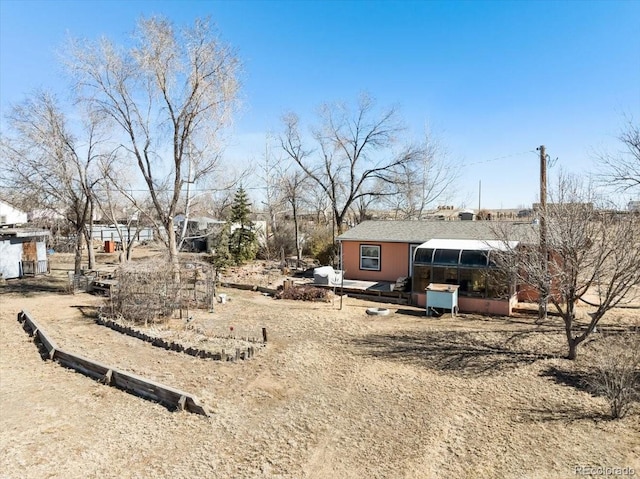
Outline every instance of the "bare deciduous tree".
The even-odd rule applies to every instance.
[[[327,196],[317,183],[312,183],[308,185],[307,192],[307,202],[309,207],[315,218],[316,224],[331,227],[331,205]]]
[[[399,122],[396,110],[392,108],[377,113],[374,101],[366,95],[362,95],[353,113],[346,105],[324,105],[320,111],[320,124],[313,129],[313,138],[317,146],[316,151],[305,147],[305,141],[301,135],[298,116],[290,114],[284,118],[285,130],[281,138],[281,146],[290,159],[294,161],[310,179],[322,189],[330,201],[335,225],[339,234],[343,231],[345,219],[353,204],[361,197],[381,196],[385,193],[378,190],[375,186],[377,181],[388,183],[394,182],[396,170],[415,161],[421,151],[419,147],[407,146],[398,151],[392,150],[399,142],[398,136],[404,131]]]
[[[542,284],[551,284],[549,300],[563,319],[568,348],[568,359],[576,359],[578,346],[590,336],[603,316],[613,308],[631,299],[640,282],[640,215],[617,213],[613,210],[597,209],[598,203],[592,187],[586,186],[579,178],[562,174],[550,196],[551,202],[547,205],[546,218],[548,226],[548,263],[546,268],[538,245],[520,245],[518,249],[509,251],[513,254],[499,260],[516,275],[520,283],[528,285],[542,294]],[[581,300],[593,308],[586,325],[576,324],[576,304]],[[598,300],[588,301],[586,294]]]
[[[93,269],[95,260],[92,245],[91,233],[95,203],[94,189],[100,180],[96,168],[100,155],[100,120],[95,115],[81,115],[81,131],[85,138],[82,142],[72,133],[68,118],[63,112],[59,102],[50,93],[40,92],[14,107],[7,118],[11,134],[4,135],[2,141],[2,160],[0,170],[2,184],[13,192],[13,198],[22,204],[28,204],[32,207],[53,211],[64,216],[71,225],[75,236],[75,272],[80,274],[82,257],[83,241],[88,245],[88,267]]]
[[[159,18],[140,20],[131,46],[127,48],[120,47],[105,39],[95,42],[76,41],[69,46],[70,56],[68,61],[82,99],[92,108],[103,113],[119,126],[122,136],[121,148],[136,165],[147,187],[158,219],[164,231],[171,261],[177,278],[179,272],[177,240],[173,231],[174,221],[184,185],[201,181],[215,170],[219,159],[219,137],[223,128],[228,124],[238,89],[238,60],[230,48],[215,37],[207,21],[197,20],[194,26],[177,31],[169,21]]]
[[[458,170],[447,160],[447,156],[442,146],[427,129],[425,136],[425,140],[416,161],[401,165],[396,172],[396,178],[389,185],[391,189],[391,194],[385,196],[385,203],[394,211],[396,219],[423,219],[427,209],[437,201],[447,202],[455,192],[451,190],[458,177]]]
[[[607,153],[600,156],[600,178],[604,184],[614,187],[616,190],[624,192],[640,192],[640,126],[629,121],[627,127],[622,133],[619,138],[624,148],[616,154]]]
[[[593,362],[593,371],[587,381],[595,393],[602,396],[608,401],[612,419],[623,418],[631,409],[633,403],[640,400],[640,356],[640,337],[636,333],[619,336],[604,338],[600,347],[596,352]]]
[[[260,174],[258,175],[261,182],[261,186],[264,192],[263,209],[267,217],[266,227],[264,232],[263,253],[267,259],[271,259],[277,252],[272,248],[274,241],[278,235],[280,225],[278,220],[278,216],[283,213],[284,203],[279,183],[280,168],[278,164],[278,159],[273,157],[270,141],[270,135],[266,136],[264,160],[260,165]]]
[[[308,181],[308,177],[301,170],[291,172],[283,171],[280,172],[280,186],[284,201],[291,207],[294,226],[294,231],[297,261],[300,263],[302,254],[302,247],[300,239],[299,210],[305,199],[305,191]]]

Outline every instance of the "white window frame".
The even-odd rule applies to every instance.
[[[413,270],[415,254],[416,249],[422,244],[419,243],[409,244],[409,267],[407,276],[413,277]]]
[[[360,270],[373,271],[381,271],[381,245],[361,244],[360,247]],[[363,248],[376,248],[378,252],[377,256],[363,256]],[[377,260],[377,267],[363,267],[363,259],[372,259]]]

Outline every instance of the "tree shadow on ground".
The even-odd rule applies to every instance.
[[[438,316],[426,316],[426,311],[423,309],[398,308],[394,313],[406,316],[421,317],[427,320],[436,320],[434,321],[457,319],[463,320],[469,324],[474,324],[482,325],[495,324],[502,327],[507,326],[518,326],[523,325],[533,328],[542,329],[546,328],[555,330],[563,326],[558,318],[549,317],[545,320],[538,320],[537,316],[522,314],[514,314],[510,316],[499,316],[487,314],[473,313],[462,313],[453,318],[448,310],[443,311],[437,311],[442,315]]]
[[[575,370],[562,369],[555,366],[551,366],[540,373],[540,376],[551,378],[556,384],[568,386],[579,390],[593,394],[593,389],[590,385],[592,381],[591,376],[587,372]]]
[[[554,365],[540,372],[540,376],[550,378],[557,384],[573,388],[579,391],[585,392],[589,394],[593,397],[600,397],[609,400],[604,392],[595,386],[598,382],[595,372],[586,371],[575,367],[559,368]],[[616,420],[609,414],[605,414],[601,412],[581,413],[575,410],[567,410],[564,415],[568,419]],[[554,408],[553,411],[531,411],[544,419],[551,415],[558,416],[561,420],[563,413],[562,408]],[[636,375],[635,384],[640,384],[640,371]]]
[[[24,278],[7,280],[5,284],[0,286],[0,292],[4,294],[11,294],[9,293],[21,294],[27,296],[31,296],[42,293],[68,293],[68,283],[60,278],[49,276],[41,276],[33,278]]]
[[[516,409],[517,416],[521,421],[528,422],[567,422],[584,420],[603,421],[607,421],[611,420],[611,416],[599,411],[586,411],[579,406],[572,407],[568,407],[564,405],[548,405],[548,408],[530,408]]]
[[[590,394],[595,397],[604,397],[606,396],[593,385],[599,382],[595,373],[577,369],[563,369],[552,366],[539,373],[543,377],[548,377],[558,384],[568,386]],[[633,384],[640,384],[640,371],[635,373],[635,380],[632,380]]]
[[[83,317],[93,319],[97,319],[99,316],[101,307],[97,306],[76,305],[70,306],[79,310]]]
[[[489,375],[535,362],[541,359],[547,359],[556,356],[536,353],[518,348],[510,339],[514,333],[486,333],[454,331],[412,331],[406,334],[375,334],[355,339],[353,344],[361,354],[387,360],[416,364],[439,371],[465,376]]]

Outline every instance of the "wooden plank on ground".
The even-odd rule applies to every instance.
[[[35,336],[43,345],[49,355],[50,359],[53,359],[53,356],[58,348],[55,342],[51,339],[47,335],[39,324],[27,310],[23,310],[18,315],[20,321],[23,322],[30,334]]]
[[[95,379],[101,380],[105,378],[111,368],[107,366],[86,358],[62,350],[58,350],[55,359],[64,366],[75,370]]]
[[[25,323],[26,328],[39,339],[51,354],[52,358],[56,360],[62,365],[110,385],[147,399],[157,402],[174,409],[185,410],[194,413],[209,416],[207,410],[199,404],[196,398],[185,392],[130,373],[124,372],[98,362],[57,348],[55,344],[44,332],[38,324],[28,312],[24,311],[18,314],[18,319]]]
[[[348,297],[352,298],[384,303],[405,305],[409,303],[407,299],[403,298],[384,297],[369,295],[370,294],[355,293],[349,292]]]

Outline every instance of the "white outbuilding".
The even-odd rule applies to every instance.
[[[27,223],[28,219],[27,217],[27,213],[21,211],[15,208],[11,205],[1,200],[0,201],[0,226],[11,225],[13,226]]]
[[[10,279],[47,273],[49,269],[46,245],[46,242],[49,232],[45,230],[32,230],[13,228],[0,228],[0,278],[6,279]]]

